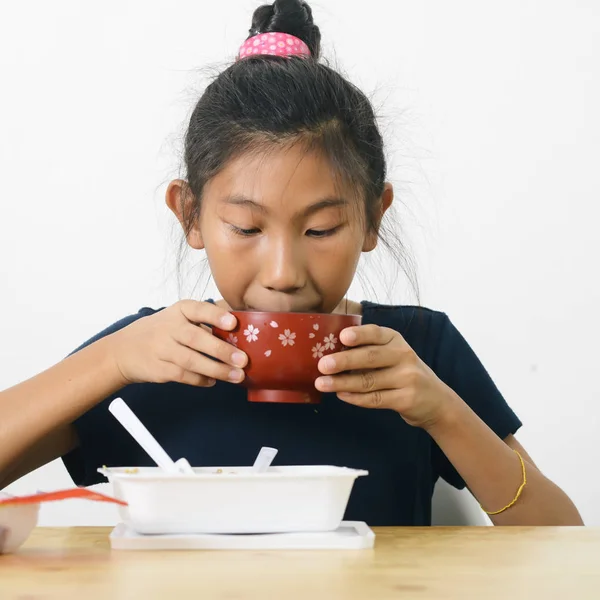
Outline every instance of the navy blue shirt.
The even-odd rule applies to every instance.
[[[422,429],[409,426],[394,411],[359,408],[342,402],[333,394],[324,394],[321,405],[300,405],[249,403],[241,386],[220,382],[213,388],[198,388],[175,383],[130,385],[98,404],[75,422],[80,446],[62,459],[76,485],[91,485],[105,480],[96,470],[101,466],[152,466],[150,459],[108,411],[108,402],[120,395],[174,459],[186,457],[193,466],[242,466],[251,464],[260,448],[265,445],[280,449],[274,464],[295,465],[328,464],[369,470],[369,476],[357,480],[347,510],[346,519],[364,521],[374,526],[429,525],[431,521],[431,500],[435,482],[441,477],[460,490],[466,484],[429,435]],[[444,313],[411,306],[386,306],[363,302],[363,323],[388,327],[400,332],[420,358],[476,412],[501,439],[516,432],[521,425],[472,349]],[[156,310],[146,308],[118,322],[88,341],[87,345],[140,319],[154,314]]]

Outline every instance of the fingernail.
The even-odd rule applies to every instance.
[[[321,377],[317,380],[320,386],[320,387],[327,388],[331,387],[333,383],[333,378],[329,377]]]
[[[323,360],[323,366],[328,369],[334,369],[336,365],[335,361],[332,357],[328,357]]]
[[[232,328],[236,325],[236,320],[234,316],[229,314],[221,318],[221,323],[224,328]]]
[[[244,367],[246,363],[246,356],[244,353],[238,352],[234,352],[232,355],[231,359],[233,364],[238,367]]]
[[[211,387],[215,385],[216,384],[216,380],[211,378],[207,380],[206,385],[207,387]]]
[[[228,380],[235,383],[242,381],[244,377],[244,372],[238,369],[234,369],[229,372]]]
[[[344,337],[347,343],[352,343],[356,341],[357,337],[356,332],[352,330],[348,330],[344,332]]]

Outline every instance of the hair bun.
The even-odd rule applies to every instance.
[[[309,48],[314,59],[318,59],[320,54],[320,46],[321,36],[319,28],[314,24],[311,7],[304,0],[276,0],[273,4],[260,6],[253,14],[252,24],[249,32],[250,37],[263,33],[276,32],[287,33],[297,37],[305,42]]]

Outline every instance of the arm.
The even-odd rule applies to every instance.
[[[527,484],[518,501],[510,508],[491,518],[496,525],[582,525],[581,518],[570,499],[537,469],[528,455],[511,435],[504,442],[455,390],[445,383],[420,358],[397,331],[372,325],[344,330],[340,335],[341,342],[350,349],[321,359],[318,369],[326,376],[318,378],[315,385],[322,391],[334,391],[342,401],[359,406],[397,411],[408,424],[423,428],[428,432],[486,510],[494,512],[501,509],[512,501],[522,481],[521,463],[512,448],[520,452],[526,464]],[[493,388],[473,353],[453,343],[448,350],[448,367],[454,371],[453,378],[459,384],[469,383],[478,378],[478,385],[473,386],[480,414],[485,414],[491,424],[499,414],[507,415],[498,397],[492,397]],[[469,391],[469,385],[461,385],[464,390]]]
[[[562,490],[542,474],[516,439],[512,435],[503,441],[455,394],[447,388],[450,393],[440,417],[426,429],[465,481],[469,489],[485,509],[492,512],[501,509],[512,501],[522,481],[521,463],[513,450],[517,450],[525,461],[527,484],[515,505],[501,513],[490,517],[494,525],[583,525],[582,519],[573,503]]]
[[[132,383],[151,382],[155,383],[176,382],[202,387],[212,386],[217,379],[234,382],[242,381],[247,358],[234,347],[214,337],[209,330],[197,324],[206,323],[230,330],[236,326],[235,318],[224,309],[208,303],[185,300],[152,315],[135,320],[127,319],[120,322],[95,341],[41,374],[0,393],[0,489],[34,469],[73,450],[78,443],[73,422],[100,402]]]
[[[42,373],[28,380],[0,393],[0,489],[34,469],[69,452],[78,444],[72,422],[103,399],[120,389],[126,384],[114,360],[110,347],[112,340],[110,336],[100,340],[69,357]]]

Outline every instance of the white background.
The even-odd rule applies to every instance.
[[[525,425],[519,437],[544,472],[571,494],[588,524],[600,525],[600,487],[597,483],[599,406],[598,376],[600,321],[599,242],[600,73],[600,3],[508,0],[498,3],[467,1],[322,0],[311,3],[322,30],[326,54],[375,99],[389,146],[391,177],[404,204],[399,214],[416,259],[424,304],[447,312],[472,345]],[[255,1],[102,2],[4,2],[0,43],[0,274],[0,390],[50,366],[103,327],[145,305],[159,307],[177,300],[174,253],[178,234],[163,205],[164,183],[178,174],[179,144],[186,117],[205,82],[206,66],[220,68],[233,57],[250,24]],[[115,518],[111,508],[82,503],[44,508],[42,523],[106,522]],[[54,463],[14,484],[8,491],[50,490],[71,484],[61,465]],[[373,279],[381,301],[414,301],[406,284]]]

